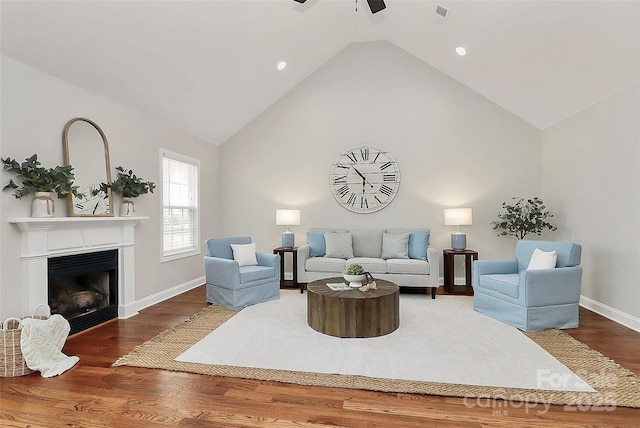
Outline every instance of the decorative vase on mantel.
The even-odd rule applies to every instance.
[[[35,198],[32,203],[32,209],[31,216],[35,218],[45,218],[54,216],[54,202],[52,198],[52,192],[35,192]]]
[[[135,215],[135,205],[133,199],[134,198],[123,198],[120,210],[120,216],[124,217],[127,216],[131,216]]]

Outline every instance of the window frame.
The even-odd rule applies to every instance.
[[[160,263],[181,259],[201,254],[200,232],[201,234],[200,209],[201,169],[200,160],[161,148],[159,151],[159,158],[161,179],[159,184],[160,190],[160,236],[161,240],[160,251]],[[196,169],[195,197],[196,197],[194,212],[194,220],[195,226],[193,246],[179,250],[165,251],[165,218],[164,213],[165,207],[164,203],[165,197],[165,179],[164,158],[194,166]]]

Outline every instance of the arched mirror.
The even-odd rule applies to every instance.
[[[113,206],[111,188],[106,193],[100,190],[101,183],[111,183],[108,142],[105,135],[99,126],[91,120],[84,118],[74,118],[65,125],[63,133],[64,159],[66,165],[72,165],[75,178],[74,185],[79,186],[78,192],[85,194],[85,198],[77,198],[70,194],[68,198],[70,216],[113,216]],[[97,195],[92,193],[97,190]]]

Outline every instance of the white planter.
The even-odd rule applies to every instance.
[[[343,273],[343,276],[345,280],[350,282],[349,286],[353,288],[357,288],[361,287],[363,282],[365,281],[366,277],[364,274],[358,275],[352,275]]]
[[[31,216],[35,218],[45,218],[54,216],[54,202],[52,198],[51,199],[52,192],[35,192],[35,198],[32,203],[32,209]]]
[[[123,217],[135,215],[135,205],[132,198],[124,198],[123,197],[122,202],[120,209],[120,216]]]

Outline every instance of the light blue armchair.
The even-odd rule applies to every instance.
[[[506,260],[479,260],[474,262],[473,276],[474,298],[474,310],[506,323],[524,331],[535,331],[553,328],[565,329],[577,327],[581,285],[582,269],[579,265],[581,260],[581,246],[575,243],[519,240],[516,246],[515,258]],[[527,270],[532,254],[536,248],[546,252],[557,251],[556,268],[550,269]]]
[[[280,256],[276,254],[256,253],[258,265],[240,267],[238,261],[234,260],[231,244],[250,244],[252,241],[250,237],[230,237],[224,238],[209,239],[205,241],[205,253],[204,262],[206,281],[206,296],[207,302],[223,306],[232,309],[238,309],[253,304],[280,298]]]

